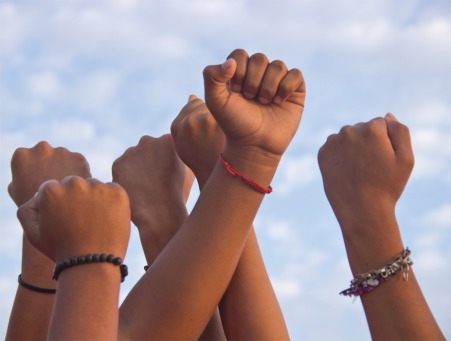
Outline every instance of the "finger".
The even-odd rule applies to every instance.
[[[90,183],[94,182],[96,179],[93,178],[85,179],[79,176],[75,175],[71,176],[67,176],[61,181],[61,185],[66,186],[72,189],[77,189],[86,188],[89,182]]]
[[[221,108],[225,105],[229,96],[229,92],[227,88],[227,82],[231,79],[235,72],[237,65],[236,61],[233,59],[228,59],[227,61],[220,65],[207,66],[204,70],[203,74],[204,78],[205,94],[206,103],[209,108],[213,111],[219,110]]]
[[[235,73],[230,81],[230,87],[231,91],[237,92],[241,92],[243,84],[245,79],[249,57],[246,51],[242,49],[235,49],[227,58],[227,59],[231,58],[235,60],[237,65]]]
[[[354,124],[354,125],[353,127],[358,129],[362,128],[365,124],[365,122],[361,122]]]
[[[279,104],[288,99],[294,92],[298,92],[304,94],[305,94],[305,84],[303,76],[299,69],[294,68],[287,72],[283,80],[281,81],[277,91],[277,95],[274,98],[274,103]]]
[[[204,101],[203,101],[196,96],[194,95],[190,95],[189,98],[188,102],[182,109],[172,122],[170,130],[172,135],[176,135],[180,126],[184,119],[199,107],[205,105]]]
[[[41,194],[45,189],[47,187],[60,184],[60,181],[53,179],[52,179],[44,181],[39,187],[38,190],[38,196],[39,198]]]
[[[102,184],[104,183],[96,178],[89,178],[85,180],[87,183],[92,184]]]
[[[48,142],[44,141],[41,141],[36,144],[36,145],[31,148],[31,150],[34,150],[43,153],[48,152],[52,150],[53,150],[53,148]]]
[[[253,54],[249,59],[245,80],[243,84],[243,88],[242,92],[244,97],[248,99],[254,99],[257,95],[260,89],[261,84],[267,68],[269,63],[268,59],[265,55],[261,53]]]
[[[389,112],[385,117],[385,121],[387,125],[387,129],[388,135],[396,156],[411,162],[413,167],[414,157],[411,142],[410,133],[408,127],[400,123],[394,115]]]
[[[263,104],[267,104],[271,103],[279,87],[280,83],[286,75],[288,71],[286,65],[281,61],[277,60],[270,63],[265,73],[258,95],[258,100]]]
[[[151,143],[153,143],[158,139],[149,135],[143,135],[138,142],[138,144],[134,147],[130,147],[129,149],[130,151],[135,149],[139,147],[140,146],[145,145]]]

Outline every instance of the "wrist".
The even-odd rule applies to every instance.
[[[186,219],[187,213],[186,206],[182,197],[175,200],[161,200],[157,203],[149,204],[144,208],[144,207],[138,212],[132,212],[132,220],[134,224],[138,229],[140,231],[154,230],[154,226],[168,226],[166,225],[182,222]]]
[[[188,215],[185,205],[183,204],[183,208],[171,210],[167,207],[157,212],[153,215],[149,215],[145,222],[138,227],[140,239],[142,246],[148,265],[151,265],[175,234],[186,219]]]
[[[200,191],[204,187],[210,176],[214,168],[214,164],[213,166],[209,171],[201,172],[197,172],[195,175],[198,183],[199,189]]]
[[[257,148],[239,147],[225,144],[226,145],[222,152],[222,156],[224,160],[220,166],[229,172],[228,165],[235,172],[250,180],[259,187],[265,189],[269,189],[271,183],[280,161],[280,157],[275,156],[272,154],[266,154]],[[243,180],[245,186],[249,187],[249,184],[245,184]]]
[[[354,219],[345,223],[340,223],[350,266],[354,275],[366,272],[383,265],[400,254],[404,248],[402,240],[396,219],[395,214],[386,213],[386,215],[382,214],[378,215],[368,215],[358,221]]]
[[[24,235],[23,240],[22,260],[21,273],[23,280],[36,286],[46,288],[56,288],[56,283],[52,279],[53,270],[55,263],[49,258],[42,253],[31,245]]]

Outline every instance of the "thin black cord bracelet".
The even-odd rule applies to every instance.
[[[29,290],[41,293],[51,294],[55,294],[56,293],[56,289],[52,289],[42,288],[32,285],[26,282],[22,279],[21,274],[18,277],[18,281],[19,285]]]
[[[128,269],[126,265],[122,263],[122,259],[111,254],[108,255],[103,253],[101,254],[91,254],[76,256],[69,258],[63,260],[57,263],[54,269],[53,279],[57,281],[61,272],[66,269],[70,267],[84,264],[95,263],[102,263],[107,262],[119,267],[121,275],[121,282],[123,282],[128,274]]]

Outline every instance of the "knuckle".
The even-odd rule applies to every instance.
[[[152,142],[152,141],[154,138],[148,135],[145,135],[141,137],[138,143],[138,145],[146,144]],[[131,148],[133,148],[132,146]]]
[[[51,145],[46,141],[41,141],[37,143],[32,149],[41,150],[48,150],[52,149]]]
[[[269,61],[265,54],[261,53],[254,53],[250,58],[250,62],[255,63],[260,65],[263,64],[268,64],[269,62]]]
[[[84,188],[87,182],[82,177],[75,175],[71,175],[73,176],[69,176],[64,179],[63,179],[62,183],[66,184],[71,187],[76,188]]]
[[[55,181],[48,181],[44,183],[43,183],[40,189],[40,195],[42,195],[44,197],[51,196],[55,193],[61,188],[61,184],[59,182]]]
[[[370,121],[365,125],[366,131],[370,134],[378,134],[381,130],[381,128],[385,126],[385,121],[382,117],[378,117]]]
[[[246,58],[248,57],[248,53],[243,49],[241,48],[240,48],[233,50],[228,56],[227,58],[246,57]]]
[[[272,68],[278,72],[288,73],[287,72],[288,70],[284,62],[280,60],[275,60],[270,63],[271,68]]]
[[[11,159],[11,166],[15,166],[28,154],[29,150],[28,148],[24,148],[20,147],[22,148],[17,148],[14,152]]]
[[[69,150],[63,147],[58,147],[54,148],[54,151],[57,153],[68,153],[69,151]]]
[[[304,80],[304,78],[302,73],[299,69],[295,68],[292,69],[288,72],[295,77],[301,79],[302,83]]]
[[[339,135],[347,137],[348,136],[352,135],[353,131],[354,131],[354,127],[350,125],[346,125],[342,127],[339,132]],[[330,135],[328,139],[331,138],[332,134],[331,136]]]

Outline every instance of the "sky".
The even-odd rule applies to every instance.
[[[159,136],[169,132],[170,124],[192,93],[203,97],[202,70],[206,65],[222,63],[231,51],[241,47],[251,54],[262,51],[270,60],[282,59],[289,68],[298,68],[303,72],[307,87],[306,107],[299,130],[283,158],[272,184],[274,192],[265,199],[254,223],[267,268],[285,317],[292,340],[362,340],[370,338],[361,303],[337,294],[348,287],[351,275],[339,226],[325,197],[316,158],[317,152],[329,134],[337,132],[344,125],[365,121],[392,112],[410,128],[416,163],[410,180],[396,209],[404,244],[412,250],[413,268],[432,311],[447,338],[451,339],[451,59],[451,2],[447,0],[342,0],[195,0],[13,1],[0,1],[0,296],[0,339],[4,337],[20,271],[22,230],[16,218],[16,207],[5,190],[11,179],[10,160],[15,148],[33,146],[41,140],[84,154],[90,163],[93,176],[103,181],[111,181],[111,163],[143,135]],[[120,290],[122,300],[141,274],[146,263],[134,228],[126,260],[130,273]],[[198,192],[193,190],[188,207],[194,206]]]

